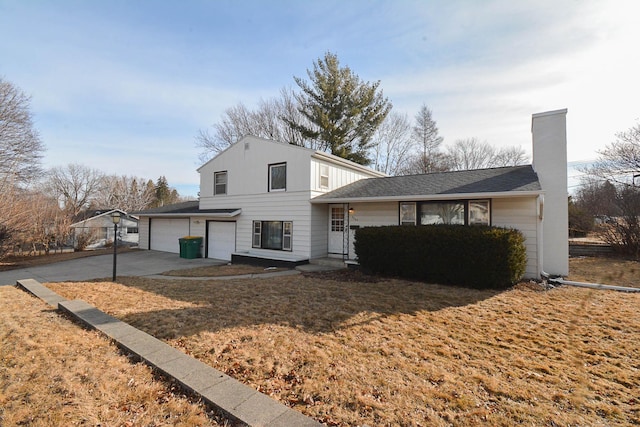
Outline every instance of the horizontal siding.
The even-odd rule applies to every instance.
[[[284,253],[279,251],[270,251],[251,248],[252,240],[252,226],[254,220],[265,221],[293,221],[293,242],[292,252],[285,251],[284,254],[290,254],[310,258],[311,248],[311,207],[308,190],[298,192],[289,192],[269,193],[253,195],[224,196],[225,204],[216,206],[218,208],[242,208],[241,214],[236,219],[236,251],[255,251],[267,253]],[[206,200],[201,200],[201,209],[209,209],[212,205]]]
[[[527,256],[527,264],[525,277],[530,278],[538,278],[538,230],[537,199],[533,197],[529,198],[497,199],[492,199],[492,224],[496,226],[516,229],[522,232],[525,238],[525,244]]]

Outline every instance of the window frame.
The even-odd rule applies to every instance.
[[[322,189],[328,189],[329,187],[329,175],[330,171],[329,166],[330,165],[320,164],[319,169],[319,187]]]
[[[421,224],[420,216],[421,206],[431,204],[453,203],[463,205],[464,213],[464,224],[458,224],[466,226],[483,225],[492,226],[492,199],[488,198],[486,199],[465,199],[443,200],[436,200],[399,202],[398,207],[398,225],[412,225],[409,221],[403,221],[402,212],[402,207],[412,204],[415,206],[415,221],[414,225],[418,226],[423,225],[429,225],[427,224]],[[486,203],[488,212],[487,214],[488,222],[486,223],[470,222],[470,207],[472,203]]]
[[[217,171],[219,172],[214,172],[214,190],[213,192],[214,196],[217,195],[226,195],[227,193],[228,179],[228,172],[226,171]],[[224,192],[218,192],[218,185],[224,185]],[[221,177],[224,176],[224,183],[218,183],[217,181],[218,177]]]
[[[399,224],[402,225],[416,225],[417,217],[417,203],[415,202],[400,202],[399,211]],[[412,206],[413,216],[413,221],[408,220],[404,219],[403,221],[403,205],[406,206]]]
[[[281,163],[268,164],[268,192],[279,192],[286,191],[287,187],[287,162],[279,162]],[[284,188],[273,188],[273,172],[276,168],[284,167]]]
[[[292,251],[293,243],[293,221],[284,221],[252,220],[252,248],[270,250],[278,250],[290,252]],[[267,248],[263,247],[263,232],[267,229],[263,223],[279,223],[281,231],[280,235],[281,241],[281,248]]]

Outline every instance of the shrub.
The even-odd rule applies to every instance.
[[[75,251],[83,251],[90,245],[94,243],[98,240],[96,232],[92,230],[88,229],[82,231],[76,235],[76,240]]]
[[[505,288],[514,284],[524,276],[527,261],[524,237],[521,232],[511,229],[483,226],[431,225],[429,226],[391,226],[362,228],[356,230],[355,249],[360,265],[366,270],[376,273],[445,284],[450,284],[481,288]]]

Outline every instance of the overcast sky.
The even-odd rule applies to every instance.
[[[75,1],[0,0],[0,76],[31,95],[35,124],[47,148],[45,167],[77,162],[110,173],[155,179],[162,174],[184,195],[198,194],[198,150],[195,146],[195,134],[219,120],[224,110],[241,102],[249,107],[276,95],[283,86],[294,86],[293,76],[304,77],[314,61],[331,51],[365,81],[381,81],[381,87],[397,111],[413,116],[424,102],[429,106],[447,145],[461,138],[476,137],[497,146],[518,145],[531,152],[531,114],[568,107],[568,157],[571,162],[591,161],[618,133],[635,125],[640,117],[640,50],[640,1],[595,0],[395,1],[242,1],[186,0],[176,1],[129,0]]]

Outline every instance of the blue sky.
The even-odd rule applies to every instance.
[[[0,75],[31,95],[35,124],[47,148],[44,161],[46,167],[76,162],[114,174],[125,174],[154,179],[163,174],[184,196],[198,194],[198,151],[194,135],[218,121],[225,109],[241,102],[252,108],[260,99],[274,97],[283,86],[294,86],[293,76],[304,77],[314,61],[330,50],[364,80],[380,80],[385,95],[392,101],[395,110],[413,116],[424,102],[430,107],[447,145],[461,138],[476,137],[497,146],[518,145],[531,152],[530,120],[533,113],[568,107],[568,161],[582,162],[594,159],[616,133],[634,126],[639,120],[640,25],[636,24],[640,5],[637,0],[433,1],[304,1],[218,1],[192,0],[178,1],[0,0]]]

